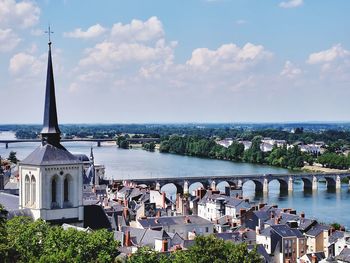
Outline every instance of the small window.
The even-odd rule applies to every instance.
[[[57,195],[57,185],[56,178],[54,178],[52,179],[51,188],[51,197],[52,205],[53,207],[57,206],[57,197],[56,199]]]
[[[64,183],[64,202],[68,202],[69,200],[69,187],[68,178],[65,178]]]
[[[25,190],[24,188],[25,193],[24,198],[25,196],[25,200],[24,200],[26,205],[28,205],[30,201],[30,180],[28,175],[26,175],[25,178]]]
[[[34,176],[35,175],[32,175],[31,180],[31,203],[33,206],[36,202],[36,180]]]

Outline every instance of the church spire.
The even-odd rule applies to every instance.
[[[52,62],[51,49],[50,32],[51,34],[50,27],[48,32],[49,36],[49,40],[48,45],[49,45],[48,58],[47,77],[46,84],[45,105],[44,110],[44,114],[43,127],[41,132],[42,140],[42,144],[50,144],[59,148],[64,148],[60,143],[60,135],[61,133],[58,124],[56,104],[54,80]]]

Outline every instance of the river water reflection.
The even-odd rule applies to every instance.
[[[72,153],[83,153],[89,155],[91,146],[94,146],[94,152],[96,163],[105,164],[107,177],[120,179],[137,178],[203,176],[208,175],[213,176],[234,175],[253,174],[284,173],[289,174],[288,170],[279,168],[257,165],[242,163],[236,163],[227,161],[213,160],[169,154],[162,154],[158,152],[149,152],[139,149],[127,150],[119,149],[115,146],[109,146],[95,147],[97,144],[78,142],[73,143],[63,143]],[[280,193],[278,181],[271,181],[269,195],[255,195],[254,185],[251,181],[244,184],[243,191],[245,197],[257,202],[266,202],[270,204],[277,204],[281,207],[290,207],[295,209],[299,212],[304,211],[308,217],[316,218],[323,222],[338,222],[350,229],[350,193],[347,185],[343,185],[340,191],[331,191],[327,189],[325,184],[319,183],[319,189],[314,192],[304,192],[302,182],[294,183],[294,190],[292,194]],[[23,159],[37,147],[39,143],[17,143],[9,145],[9,149],[5,149],[5,145],[0,145],[0,155],[7,157],[11,150],[17,152],[18,159]],[[0,139],[10,139],[14,138],[13,133],[4,132],[0,134]],[[166,191],[174,195],[175,187],[167,186]],[[218,188],[223,188],[224,184],[220,184]]]

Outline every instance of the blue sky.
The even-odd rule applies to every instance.
[[[0,88],[3,99],[3,113],[0,117],[0,123],[38,123],[42,122],[47,50],[47,36],[43,33],[50,22],[52,27],[53,53],[59,119],[61,123],[206,122],[276,122],[299,121],[349,121],[350,105],[348,101],[350,93],[350,21],[347,17],[350,6],[350,0],[190,0],[166,1],[162,0],[100,1],[85,0],[44,1],[0,0],[0,63],[1,79]]]

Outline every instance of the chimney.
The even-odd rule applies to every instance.
[[[261,233],[260,227],[256,226],[256,235],[260,235]]]
[[[300,217],[304,219],[305,217],[305,213],[303,212],[301,212]]]
[[[166,193],[164,192],[162,192],[162,208],[166,208]]]
[[[259,210],[263,208],[265,205],[264,203],[260,203],[259,206]]]
[[[128,219],[129,213],[128,209],[129,208],[125,207],[123,209],[123,215],[125,219]]]
[[[311,263],[317,263],[318,261],[317,256],[314,254],[312,254],[311,259]]]
[[[163,239],[162,242],[162,248],[161,252],[164,252],[168,251],[168,240],[167,239]]]
[[[191,223],[191,222],[188,216],[185,216],[184,221],[184,223],[189,224],[187,223]]]
[[[206,193],[206,190],[204,188],[200,188],[199,190],[198,188],[198,195],[197,195],[201,200],[203,198]]]
[[[296,210],[294,209],[292,209],[288,212],[291,214],[296,215]]]
[[[124,245],[124,246],[128,246],[126,247],[131,246],[132,246],[131,240],[130,231],[127,230],[125,234]]]
[[[276,225],[280,224],[281,218],[281,216],[279,216],[275,218],[275,225]]]
[[[240,211],[240,217],[244,216],[246,212],[246,209],[241,208]]]
[[[273,219],[274,219],[275,215],[272,211],[270,214],[270,218]]]
[[[232,224],[231,224],[233,228],[237,227],[237,223],[236,222],[232,222]]]
[[[346,227],[342,226],[340,227],[340,231],[345,232],[345,228]]]

